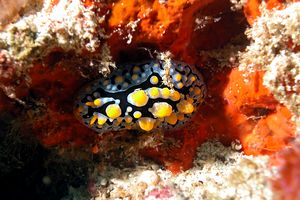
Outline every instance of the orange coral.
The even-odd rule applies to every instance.
[[[49,147],[59,145],[62,147],[79,147],[87,144],[91,144],[95,141],[96,135],[93,131],[87,129],[83,126],[81,124],[77,123],[77,119],[70,113],[65,113],[53,112],[52,110],[48,109],[46,114],[39,117],[38,119],[34,120],[33,129],[34,127],[35,132],[44,146]]]
[[[201,49],[211,49],[222,46],[234,36],[242,31],[245,25],[242,13],[230,11],[230,1],[226,0],[219,1],[215,0],[195,1],[167,1],[164,3],[159,3],[159,0],[151,2],[145,0],[133,1],[128,1],[122,0],[115,3],[112,9],[112,15],[109,20],[109,27],[113,33],[109,41],[110,46],[113,47],[112,52],[116,58],[121,50],[127,50],[133,47],[153,47],[162,50],[170,50],[175,56],[180,58],[189,63],[194,63],[196,59],[197,51]]]
[[[229,82],[224,92],[224,97],[227,101],[228,104],[227,109],[228,114],[235,125],[240,127],[238,135],[244,147],[244,152],[248,154],[256,154],[271,153],[279,150],[283,148],[293,136],[295,131],[295,127],[291,120],[291,113],[283,106],[276,101],[268,89],[262,85],[262,78],[265,72],[256,72],[249,74],[246,78],[243,76],[243,72],[238,71],[238,69],[233,69],[229,78]],[[284,123],[280,123],[280,121],[284,121]]]
[[[292,114],[275,100],[269,90],[263,86],[262,79],[264,72],[249,73],[247,77],[248,82],[245,81],[245,72],[241,72],[236,69],[227,68],[217,71],[218,66],[212,66],[208,68],[201,68],[208,90],[206,104],[201,107],[199,112],[189,125],[185,129],[165,133],[166,140],[173,138],[181,142],[178,146],[170,146],[162,145],[154,149],[143,149],[142,154],[157,160],[165,165],[174,172],[187,169],[191,166],[197,147],[205,140],[209,138],[218,138],[223,142],[228,144],[234,139],[240,139],[247,154],[259,154],[272,153],[283,148],[294,135],[295,128],[290,119]],[[168,1],[161,3],[157,0],[153,1],[141,0],[134,1],[120,0],[106,7],[111,7],[111,14],[107,22],[107,30],[111,35],[107,42],[116,60],[122,62],[122,53],[126,62],[135,56],[139,57],[138,51],[139,47],[148,47],[160,50],[170,50],[176,58],[192,64],[196,63],[200,66],[204,66],[204,62],[199,61],[199,50],[213,49],[222,46],[238,33],[242,32],[245,25],[245,19],[242,14],[231,10],[229,0],[179,1]],[[29,74],[32,80],[30,87],[26,88],[24,84],[16,85],[18,97],[24,97],[30,94],[35,100],[45,104],[32,119],[34,132],[43,144],[49,147],[59,145],[63,147],[89,145],[100,139],[95,133],[82,125],[74,118],[72,109],[73,103],[73,95],[85,80],[78,72],[77,66],[59,65],[52,67],[51,63],[55,63],[56,55],[47,59],[48,66],[34,65]],[[261,1],[251,1],[247,3],[245,10],[248,21],[252,22],[259,13],[257,8]],[[0,108],[8,99],[3,100],[2,95],[0,101]],[[86,6],[92,5],[94,1],[85,1]],[[98,148],[92,148],[92,152],[98,152]],[[275,5],[273,1],[268,1],[269,5]],[[59,1],[53,0],[53,6]],[[246,11],[249,6],[250,12]]]
[[[42,103],[40,110],[32,120],[32,127],[34,132],[40,140],[42,144],[49,147],[58,145],[65,146],[80,146],[84,144],[91,144],[97,135],[79,123],[73,114],[73,96],[77,89],[82,83],[80,74],[76,71],[74,71],[70,68],[65,68],[58,65],[53,68],[45,67],[40,65],[36,65],[31,70],[30,74],[32,81],[29,93],[37,100]]]
[[[244,12],[248,22],[251,26],[254,23],[255,19],[261,15],[261,13],[259,9],[259,7],[261,4],[262,0],[248,0],[244,8]],[[297,2],[300,0],[264,0],[264,1],[266,4],[267,9],[271,10],[271,9],[275,8],[278,9],[282,9],[286,6],[283,4],[291,2]]]
[[[244,73],[237,69],[233,69],[211,74],[205,73],[204,74],[208,90],[208,97],[205,105],[200,108],[198,113],[193,120],[192,126],[188,125],[185,129],[177,132],[173,132],[168,136],[178,138],[183,144],[179,147],[175,147],[167,149],[163,147],[144,151],[143,154],[149,156],[158,160],[166,165],[168,169],[174,172],[189,168],[192,164],[195,148],[208,138],[218,138],[223,142],[228,144],[236,138],[240,139],[245,153],[254,155],[263,154],[270,154],[284,148],[293,137],[295,132],[295,126],[291,121],[291,113],[283,106],[276,101],[268,89],[262,85],[263,72],[255,72],[248,75],[248,83],[245,79]]]

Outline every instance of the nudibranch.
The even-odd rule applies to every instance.
[[[187,122],[196,111],[199,105],[202,103],[206,93],[206,88],[202,76],[194,67],[181,62],[171,61],[171,63],[156,60],[152,60],[139,64],[127,64],[120,67],[107,77],[98,79],[83,87],[76,98],[75,107],[75,115],[80,121],[90,128],[100,133],[108,131],[118,131],[126,129],[147,131],[151,131],[160,128],[176,128]],[[164,83],[163,77],[167,75],[170,79],[173,87],[169,87]],[[167,64],[169,67],[168,73],[166,73]]]

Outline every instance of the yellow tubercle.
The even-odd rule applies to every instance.
[[[159,80],[157,76],[153,76],[150,78],[150,82],[155,85],[156,84],[157,84]]]
[[[155,68],[158,68],[160,66],[158,65],[160,64],[157,63],[153,64],[154,69]]]
[[[140,118],[142,115],[143,114],[139,111],[135,111],[133,114],[134,118]]]
[[[98,98],[94,100],[93,104],[98,107],[99,106],[101,106],[101,100],[102,99]]]
[[[106,123],[107,119],[106,117],[102,116],[98,116],[98,125],[102,125]]]
[[[149,98],[148,97],[144,90],[137,90],[133,92],[128,95],[127,99],[129,103],[138,107],[141,107],[147,104]]]
[[[140,67],[138,66],[134,66],[133,69],[134,74],[135,73],[139,73],[140,71]]]
[[[107,116],[110,118],[114,119],[120,116],[121,114],[121,109],[119,105],[117,104],[112,104],[108,106],[107,105],[106,112]]]
[[[171,93],[169,89],[165,87],[166,88],[161,89],[161,92],[162,98],[166,98],[165,99],[169,98],[169,97]]]
[[[123,120],[123,118],[121,117],[117,117],[116,121],[117,119],[117,122],[121,123]]]
[[[170,98],[172,101],[176,101],[180,100],[181,96],[179,92],[175,90],[174,89],[171,93]]]
[[[95,106],[94,102],[87,102],[84,104],[91,107]]]
[[[195,87],[194,90],[194,94],[196,95],[200,95],[201,93],[201,89],[199,87]]]
[[[172,106],[165,102],[157,102],[159,103],[154,103],[152,108],[149,108],[149,110],[153,115],[154,117],[158,118],[162,118],[170,116],[172,113]]]
[[[177,105],[177,107],[178,111],[184,114],[189,114],[193,112],[194,111],[194,107],[192,103],[186,100],[181,100]]]
[[[125,122],[127,123],[131,123],[132,121],[132,117],[129,116],[125,116]]]
[[[122,76],[118,76],[115,78],[115,82],[118,84],[123,83],[124,79]]]
[[[98,115],[94,115],[91,119],[89,125],[92,126],[94,124],[98,117],[96,116]]]
[[[149,89],[148,92],[149,95],[151,99],[154,99],[159,98],[160,94],[159,89],[157,87],[153,87]]]
[[[175,125],[177,122],[177,117],[175,113],[172,113],[170,116],[166,117],[167,124],[168,123],[172,125]]]
[[[182,89],[183,88],[183,84],[184,83],[180,82],[178,83],[177,84],[177,88]]]
[[[122,122],[117,120],[119,119],[117,118],[118,119],[113,121],[113,125],[111,126],[115,126],[118,127],[121,123]]]
[[[137,74],[133,74],[131,78],[133,79],[131,80],[135,80],[134,81],[138,79],[138,75]]]
[[[197,79],[196,78],[193,74],[190,78],[190,81],[193,82]]]
[[[176,82],[179,82],[182,78],[181,74],[178,73],[174,75],[173,78]]]
[[[151,131],[154,127],[154,123],[155,125],[156,120],[148,117],[142,117],[144,118],[140,118],[138,121],[138,123],[141,129],[145,131]]]

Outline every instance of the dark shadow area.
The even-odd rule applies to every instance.
[[[3,114],[0,118],[0,192],[3,199],[10,199],[51,200],[60,199],[68,194],[68,190],[70,186],[76,188],[87,184],[88,162],[84,162],[81,160],[74,161],[70,159],[64,159],[38,144],[34,141],[27,137],[21,136],[25,134],[18,130],[10,124],[8,116],[7,115],[4,121]]]

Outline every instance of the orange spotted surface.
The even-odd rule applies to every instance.
[[[169,50],[179,60],[192,64],[197,64],[203,75],[207,85],[208,93],[204,104],[188,126],[184,129],[165,133],[167,139],[173,138],[178,141],[178,145],[168,147],[161,145],[154,149],[143,149],[140,154],[156,160],[164,165],[173,172],[178,172],[190,168],[198,146],[209,138],[219,138],[224,144],[228,144],[235,139],[239,139],[243,145],[243,149],[246,154],[270,154],[279,150],[286,146],[294,134],[295,128],[291,120],[291,113],[282,105],[277,102],[269,91],[262,84],[263,72],[256,72],[249,74],[247,83],[243,73],[234,68],[225,68],[219,71],[219,66],[206,67],[199,57],[199,50],[206,50],[221,47],[237,34],[242,32],[247,23],[242,12],[235,12],[231,10],[229,0],[206,0],[200,1],[174,0],[166,1],[162,4],[157,0],[153,1],[139,0],[134,1],[120,0],[105,6],[112,10],[107,18],[107,32],[111,34],[108,43],[114,57],[117,61],[122,59],[122,55],[145,47],[162,51]],[[73,96],[86,80],[80,75],[78,66],[47,66],[35,65],[30,71],[31,85],[21,90],[17,88],[19,98],[25,98],[30,95],[37,101],[42,103],[39,112],[31,114],[31,128],[41,143],[47,147],[58,146],[62,148],[86,146],[90,147],[101,140],[100,136],[82,125],[75,118],[73,114]],[[9,100],[0,94],[0,111],[7,110],[5,106]],[[92,5],[94,1],[86,1],[86,6]],[[92,153],[97,153],[98,149],[92,148]],[[58,2],[53,0],[53,4]]]

